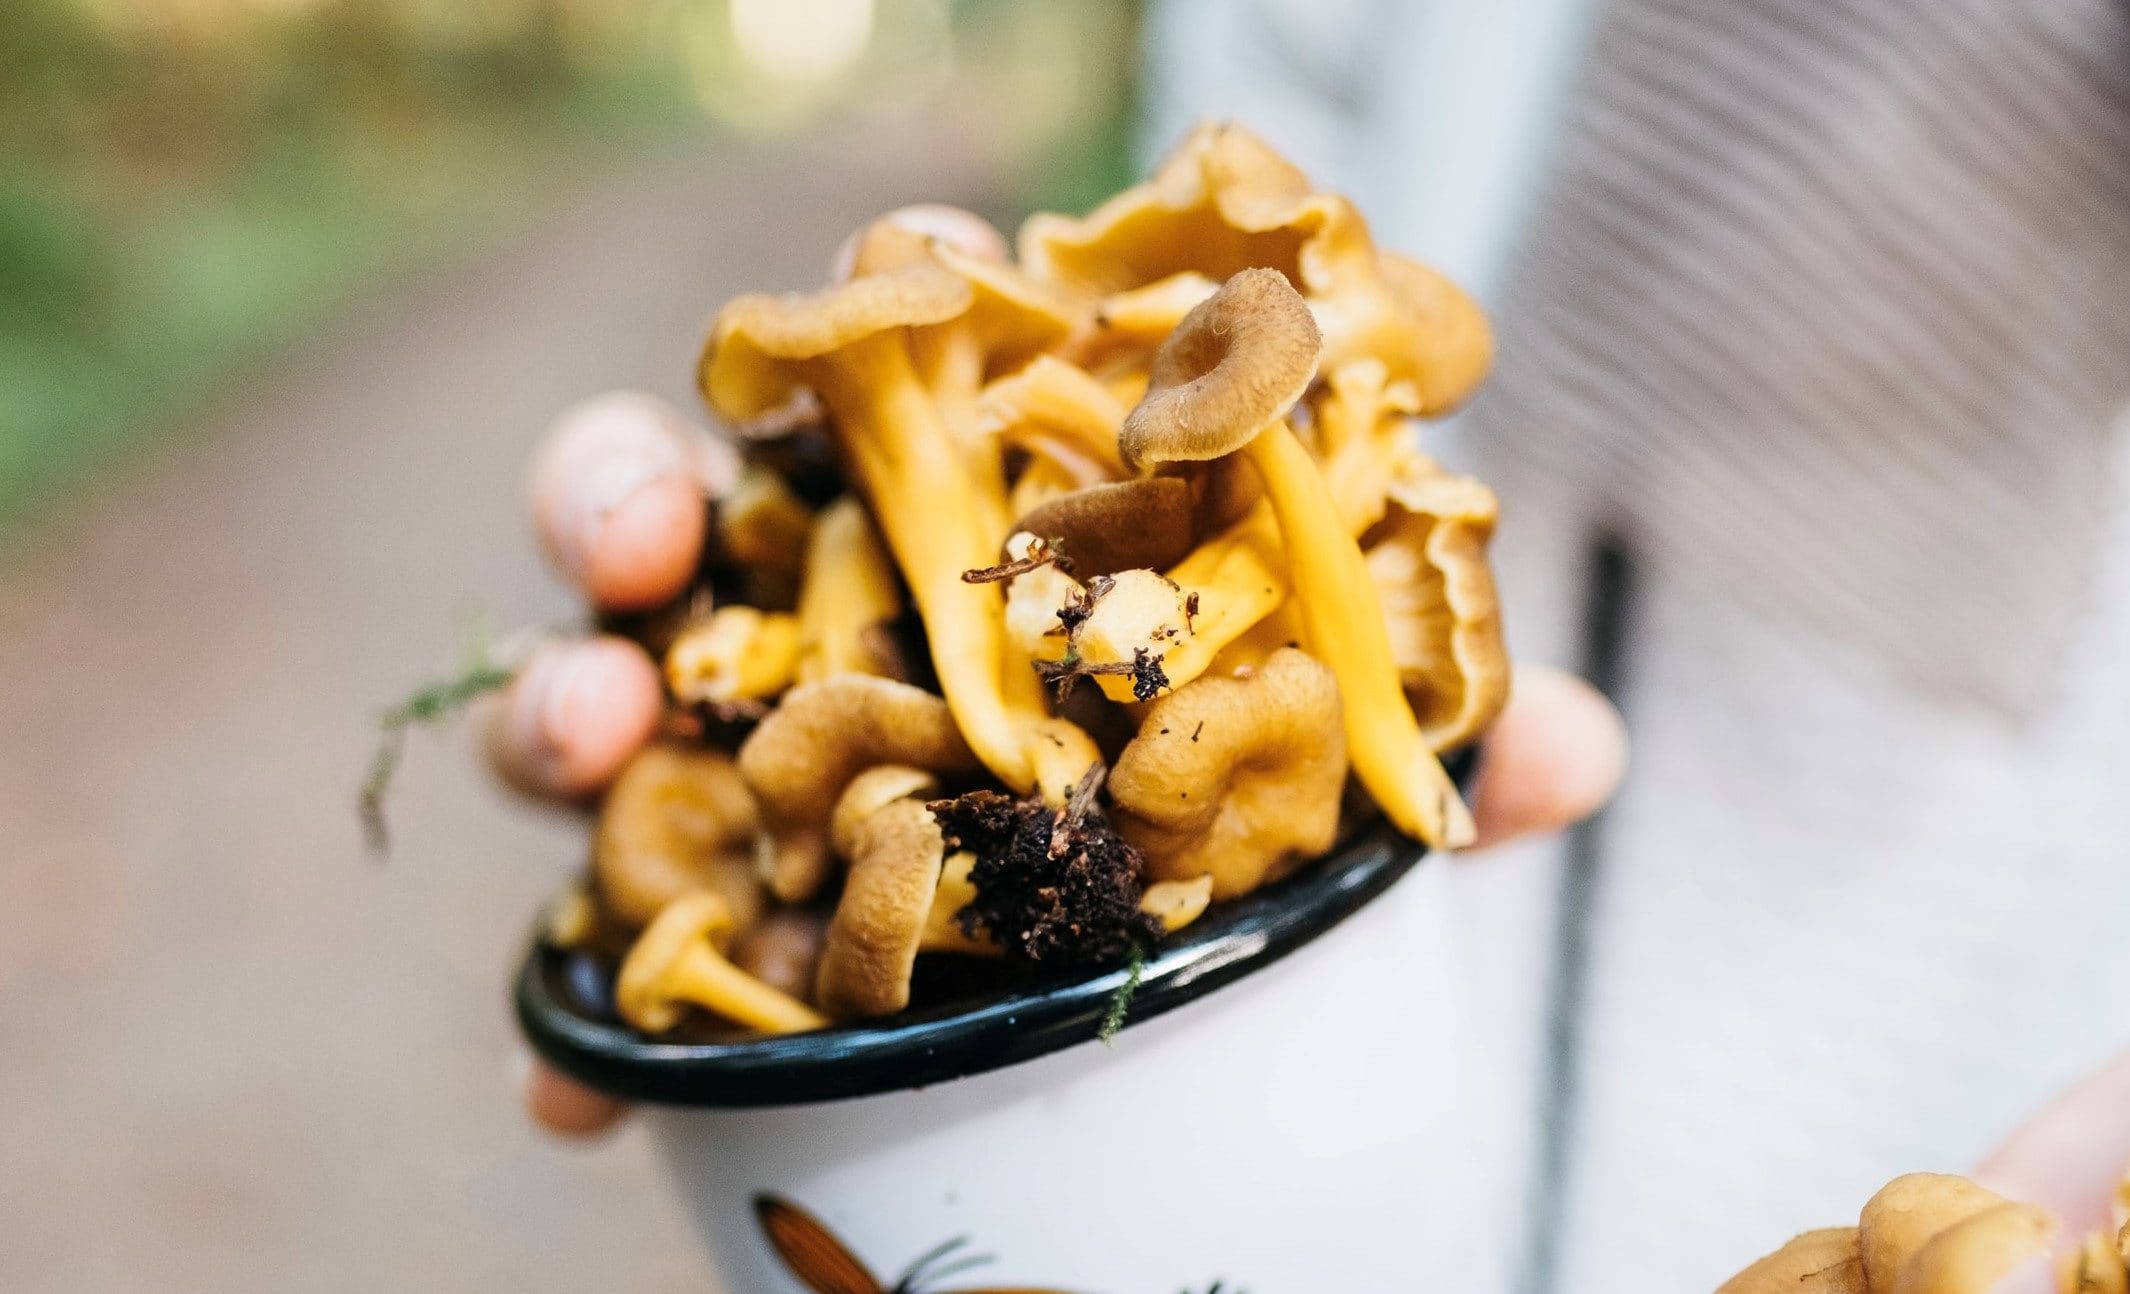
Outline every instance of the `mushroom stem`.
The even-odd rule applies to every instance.
[[[1028,743],[1033,725],[1048,717],[1038,678],[1022,670],[1006,670],[1000,590],[962,580],[962,572],[991,564],[1003,535],[992,533],[993,511],[985,506],[939,407],[920,383],[906,350],[894,333],[883,333],[844,348],[832,361],[814,365],[816,385],[841,425],[843,442],[927,627],[935,669],[945,697],[969,745],[1000,780],[1024,793],[1034,784]]]
[[[742,971],[716,951],[711,940],[729,932],[733,923],[729,907],[714,893],[700,892],[682,896],[666,906],[633,944],[617,978],[616,1007],[630,1024],[648,1033],[661,1033],[681,1022],[683,1004],[695,1005],[727,1020],[769,1033],[789,1033],[824,1027],[830,1022],[811,1008]]]
[[[799,640],[798,681],[808,681],[838,673],[887,674],[889,664],[871,640],[873,629],[896,616],[900,600],[893,571],[860,502],[847,496],[832,503],[818,515],[807,547],[804,576],[798,606]]]
[[[1467,845],[1476,834],[1471,815],[1424,737],[1402,688],[1378,599],[1363,558],[1320,471],[1283,419],[1258,434],[1243,450],[1259,472],[1291,564],[1296,607],[1309,651],[1330,668],[1337,680],[1354,771],[1380,807],[1400,830],[1441,849]]]
[[[1261,500],[1241,519],[1191,553],[1167,575],[1187,596],[1197,595],[1198,601],[1190,635],[1165,654],[1162,665],[1172,687],[1179,688],[1205,673],[1222,650],[1245,634],[1279,606],[1288,593],[1289,575],[1284,566],[1281,529],[1269,504]],[[1131,700],[1130,681],[1105,678],[1099,681],[1111,700]]]

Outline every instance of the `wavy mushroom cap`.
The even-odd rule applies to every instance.
[[[830,355],[894,329],[943,323],[969,312],[977,296],[969,281],[938,264],[922,263],[860,278],[811,294],[751,294],[734,299],[719,312],[699,366],[700,388],[713,409],[729,421],[746,422],[786,405],[805,385],[793,365]]]
[[[831,265],[831,280],[838,282],[895,268],[916,259],[907,250],[912,246],[935,240],[972,258],[992,263],[1003,263],[1011,259],[1011,250],[1003,234],[986,219],[964,208],[938,203],[918,203],[891,210],[851,235],[839,249]]]
[[[1055,467],[1060,477],[1082,486],[1128,475],[1117,449],[1117,434],[1127,410],[1107,387],[1083,369],[1047,353],[985,386],[977,407],[977,431],[1024,450]]]
[[[1868,1294],[1859,1253],[1857,1227],[1840,1227],[1805,1232],[1737,1274],[1717,1290],[1715,1294]]]
[[[875,676],[844,673],[792,688],[739,748],[738,766],[771,823],[827,825],[839,796],[861,771],[882,764],[900,764],[940,773],[974,773],[979,767],[942,698],[913,685]]]
[[[754,842],[759,823],[756,805],[731,758],[718,751],[660,742],[645,748],[625,766],[602,803],[595,835],[593,870],[605,908],[629,927],[643,927],[680,895],[704,889],[720,894],[736,924],[747,925],[764,907],[763,891],[752,870]]]
[[[1915,1173],[1893,1179],[1868,1200],[1861,1211],[1859,1221],[1861,1253],[1868,1287],[1874,1291],[1893,1291],[1901,1273],[1932,1238],[1951,1225],[2004,1203],[2004,1198],[1966,1178],[1949,1174]]]
[[[1307,261],[1368,246],[1366,226],[1343,198],[1314,191],[1307,177],[1251,132],[1228,123],[1208,123],[1195,128],[1146,182],[1116,195],[1081,219],[1039,213],[1024,224],[1019,237],[1021,259],[1031,272],[1101,296],[1132,291],[1185,273],[1220,281],[1249,266],[1273,266],[1303,277]]]
[[[855,829],[849,873],[825,938],[815,984],[815,999],[826,1013],[837,1018],[865,1018],[891,1014],[908,1005],[910,979],[940,883],[945,851],[939,826],[922,802],[897,799],[873,813]]]
[[[937,780],[928,771],[903,765],[888,764],[867,769],[852,779],[836,802],[830,821],[830,839],[837,853],[847,859],[853,857],[858,847],[859,833],[868,819],[897,800],[932,798],[938,791]]]
[[[1234,275],[1215,294],[1189,312],[1153,358],[1147,395],[1126,418],[1118,439],[1126,463],[1139,469],[1154,463],[1215,460],[1242,448],[1298,402],[1314,377],[1323,342],[1307,304],[1282,275],[1270,269],[1246,269]]]
[[[1139,733],[1122,751],[1108,780],[1120,832],[1144,853],[1155,879],[1179,881],[1210,874],[1215,901],[1243,894],[1329,848],[1335,838],[1347,765],[1338,689],[1329,669],[1296,648],[1282,648],[1247,678],[1204,676],[1149,705]]]
[[[1496,717],[1508,699],[1511,671],[1502,633],[1499,602],[1486,551],[1499,509],[1493,492],[1474,479],[1446,474],[1429,461],[1415,460],[1404,464],[1390,486],[1387,517],[1371,532],[1365,561],[1381,602],[1393,656],[1408,697],[1429,744],[1439,752],[1471,741]]]

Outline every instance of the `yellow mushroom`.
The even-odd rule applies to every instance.
[[[1871,1294],[1865,1283],[1855,1227],[1837,1227],[1803,1233],[1725,1282],[1715,1294]]]
[[[940,772],[973,772],[978,765],[941,699],[909,684],[862,674],[839,674],[792,688],[739,747],[738,768],[757,798],[772,844],[769,881],[773,894],[786,903],[802,903],[817,893],[830,875],[830,827],[834,806],[853,780],[866,770],[887,763]]]
[[[1329,848],[1335,838],[1347,766],[1337,684],[1327,668],[1299,650],[1281,649],[1247,678],[1205,676],[1148,706],[1139,733],[1122,751],[1108,780],[1118,830],[1145,855],[1150,875],[1160,881],[1210,877],[1213,900],[1232,898],[1278,878]]]
[[[886,624],[900,614],[901,600],[893,568],[860,502],[846,496],[828,505],[816,517],[808,543],[797,611],[799,650],[795,679],[805,682],[845,672],[894,676],[899,667],[884,637]]]
[[[1449,474],[1418,457],[1403,462],[1390,480],[1388,517],[1370,534],[1365,560],[1390,633],[1391,652],[1407,697],[1431,748],[1441,752],[1470,742],[1490,724],[1507,701],[1511,678],[1494,580],[1485,554],[1499,508],[1492,491],[1474,479]]]
[[[1052,334],[1034,326],[1014,331],[1014,301],[945,266],[956,257],[934,245],[929,260],[858,278],[815,296],[741,297],[721,311],[702,363],[702,386],[714,409],[732,419],[774,408],[800,387],[813,388],[833,413],[840,442],[926,624],[936,674],[967,742],[1001,781],[1024,793],[1034,785],[1029,744],[1048,713],[1038,680],[1030,672],[1007,668],[999,589],[961,576],[992,563],[1005,536],[1003,479],[976,472],[951,420],[963,404],[972,410],[984,373],[972,354],[1018,364],[1029,357],[1019,352]],[[996,334],[1012,337],[1014,345],[982,346],[973,338]]]
[[[764,701],[776,696],[793,683],[800,658],[801,632],[799,619],[789,614],[761,611],[751,606],[735,604],[716,608],[709,616],[686,625],[667,648],[663,664],[668,688],[677,701],[722,706]]]
[[[1294,607],[1306,647],[1337,676],[1347,739],[1355,772],[1380,808],[1400,830],[1444,849],[1469,843],[1475,830],[1469,813],[1426,739],[1404,695],[1379,599],[1362,555],[1318,467],[1281,417],[1300,393],[1294,374],[1313,362],[1315,328],[1306,305],[1280,274],[1255,268],[1239,273],[1183,321],[1155,358],[1148,396],[1128,417],[1119,439],[1128,462],[1135,464],[1240,453],[1257,469],[1291,577]],[[1216,615],[1226,599],[1210,589],[1201,599],[1201,610]]]
[[[1388,483],[1402,465],[1416,456],[1410,416],[1419,408],[1410,383],[1390,381],[1383,363],[1371,357],[1347,362],[1330,371],[1314,410],[1317,441],[1316,453],[1341,515],[1352,534],[1361,535],[1384,518]]]
[[[622,965],[616,984],[616,1006],[625,1021],[647,1033],[663,1033],[678,1025],[691,1005],[738,1024],[767,1033],[799,1032],[824,1027],[830,1022],[810,1007],[739,969],[717,951],[716,942],[729,938],[734,928],[732,913],[716,893],[698,892],[681,896],[660,912],[634,943]]]
[[[642,927],[683,894],[705,890],[718,892],[738,928],[753,925],[766,904],[755,870],[755,844],[760,823],[756,805],[730,756],[714,750],[663,742],[646,747],[625,766],[602,802],[593,845],[593,873],[604,908],[629,928]]]
[[[852,831],[850,868],[824,941],[814,995],[825,1011],[839,1018],[866,1018],[891,1014],[908,1006],[910,980],[918,954],[925,951],[996,953],[995,945],[963,935],[954,918],[972,894],[967,878],[973,855],[957,854],[952,879],[939,827],[924,804],[914,799],[896,799],[867,813]]]
[[[1060,678],[1091,676],[1111,699],[1121,702],[1146,701],[1173,686],[1162,664],[1168,654],[1186,647],[1193,637],[1198,604],[1177,584],[1154,570],[1134,569],[1095,578],[1064,612],[1071,617],[1067,657],[1047,673]]]
[[[2102,1232],[2094,1232],[2085,1237],[2077,1248],[2061,1256],[2058,1270],[2059,1286],[2068,1294],[2130,1294],[2130,1273],[2115,1237]]]
[[[1314,190],[1306,177],[1253,134],[1230,124],[1215,122],[1195,129],[1146,182],[1114,197],[1080,220],[1040,214],[1024,224],[1018,241],[1028,271],[1096,297],[1139,289],[1188,273],[1222,282],[1246,267],[1274,268],[1301,290],[1323,331],[1327,369],[1368,354],[1384,360],[1393,378],[1410,380],[1425,413],[1453,408],[1475,389],[1492,361],[1492,333],[1476,303],[1437,273],[1374,246],[1365,222],[1348,199]]]
[[[1192,923],[1206,911],[1212,899],[1214,880],[1210,873],[1189,879],[1156,881],[1145,888],[1139,908],[1158,920],[1165,932],[1172,933]]]
[[[1868,1288],[1876,1292],[1891,1291],[1910,1262],[1934,1236],[1959,1221],[2005,1203],[2002,1197],[1961,1176],[1916,1172],[1891,1180],[1866,1202],[1858,1219],[1861,1254]]]

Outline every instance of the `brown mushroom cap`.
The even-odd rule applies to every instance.
[[[593,870],[605,908],[630,927],[643,927],[680,895],[703,889],[719,893],[738,927],[751,924],[761,913],[765,900],[753,871],[754,840],[759,824],[756,805],[732,760],[722,752],[659,742],[644,749],[625,766],[602,803],[594,841]]]
[[[828,842],[825,832],[842,791],[864,770],[882,764],[901,764],[939,772],[974,772],[978,766],[943,699],[912,685],[870,675],[839,674],[794,687],[743,743],[738,753],[738,768],[757,797],[777,845],[771,876],[771,889],[785,902],[800,902],[812,896],[828,878]]]
[[[1107,782],[1122,834],[1145,854],[1152,874],[1158,880],[1184,880],[1210,874],[1216,901],[1245,893],[1329,848],[1335,836],[1347,765],[1337,686],[1330,671],[1300,650],[1278,650],[1249,678],[1204,676],[1149,705],[1139,735],[1122,751]]]
[[[732,943],[731,959],[738,968],[780,992],[802,1000],[810,998],[826,931],[826,918],[811,910],[786,908],[771,913],[738,935]]]
[[[1219,291],[1188,313],[1153,358],[1147,396],[1127,415],[1118,440],[1126,463],[1135,467],[1164,462],[1213,460],[1237,451],[1296,404],[1314,378],[1323,341],[1306,304],[1282,275],[1270,269],[1246,269],[1231,277]]]
[[[721,415],[736,422],[757,418],[787,403],[803,385],[788,362],[819,358],[895,328],[943,323],[967,313],[976,299],[969,281],[936,264],[915,264],[889,273],[869,275],[814,294],[748,295],[731,300],[719,313],[701,362],[700,379],[705,396]]]
[[[1032,533],[1049,541],[1071,561],[1074,575],[1082,579],[1138,567],[1166,568],[1181,561],[1193,547],[1193,514],[1197,492],[1190,481],[1178,476],[1149,476],[1126,481],[1097,484],[1049,500],[1028,511],[1015,525],[1015,531]]]
[[[1899,1177],[1882,1187],[1862,1208],[1859,1221],[1861,1253],[1868,1286],[1872,1291],[1892,1290],[1906,1266],[1934,1235],[1959,1221],[2004,1203],[2004,1198],[1962,1176],[1916,1172]]]
[[[1380,601],[1402,684],[1429,743],[1437,752],[1465,744],[1484,730],[1508,700],[1511,671],[1502,631],[1498,597],[1486,552],[1499,508],[1492,491],[1474,479],[1447,474],[1423,459],[1406,463],[1391,484],[1389,515],[1370,535],[1365,560]]]
[[[816,980],[815,999],[824,1011],[837,1018],[866,1018],[895,1013],[908,1004],[910,978],[940,882],[945,850],[939,827],[922,802],[901,799],[876,811],[858,827],[853,843],[852,863],[825,940]]]
[[[1851,1226],[1805,1232],[1737,1274],[1718,1289],[1715,1294],[1869,1294],[1859,1254],[1857,1229]]]
[[[852,779],[835,804],[830,823],[830,839],[837,853],[847,859],[853,856],[857,848],[859,833],[868,819],[893,802],[905,799],[928,799],[937,794],[937,780],[928,771],[903,765],[888,764],[867,769]]]

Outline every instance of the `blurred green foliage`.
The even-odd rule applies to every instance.
[[[821,102],[799,96],[789,102],[728,72],[724,0],[12,0],[0,25],[0,534],[60,485],[115,460],[364,290],[457,249],[523,212],[559,156],[623,153],[640,144],[708,129],[798,129]],[[1020,124],[1043,150],[1019,197],[1028,204],[1077,207],[1129,178],[1126,138],[1134,0],[878,0],[873,75],[913,80],[925,59],[955,78],[991,77],[996,97],[1042,119]],[[783,115],[745,118],[765,103]]]

